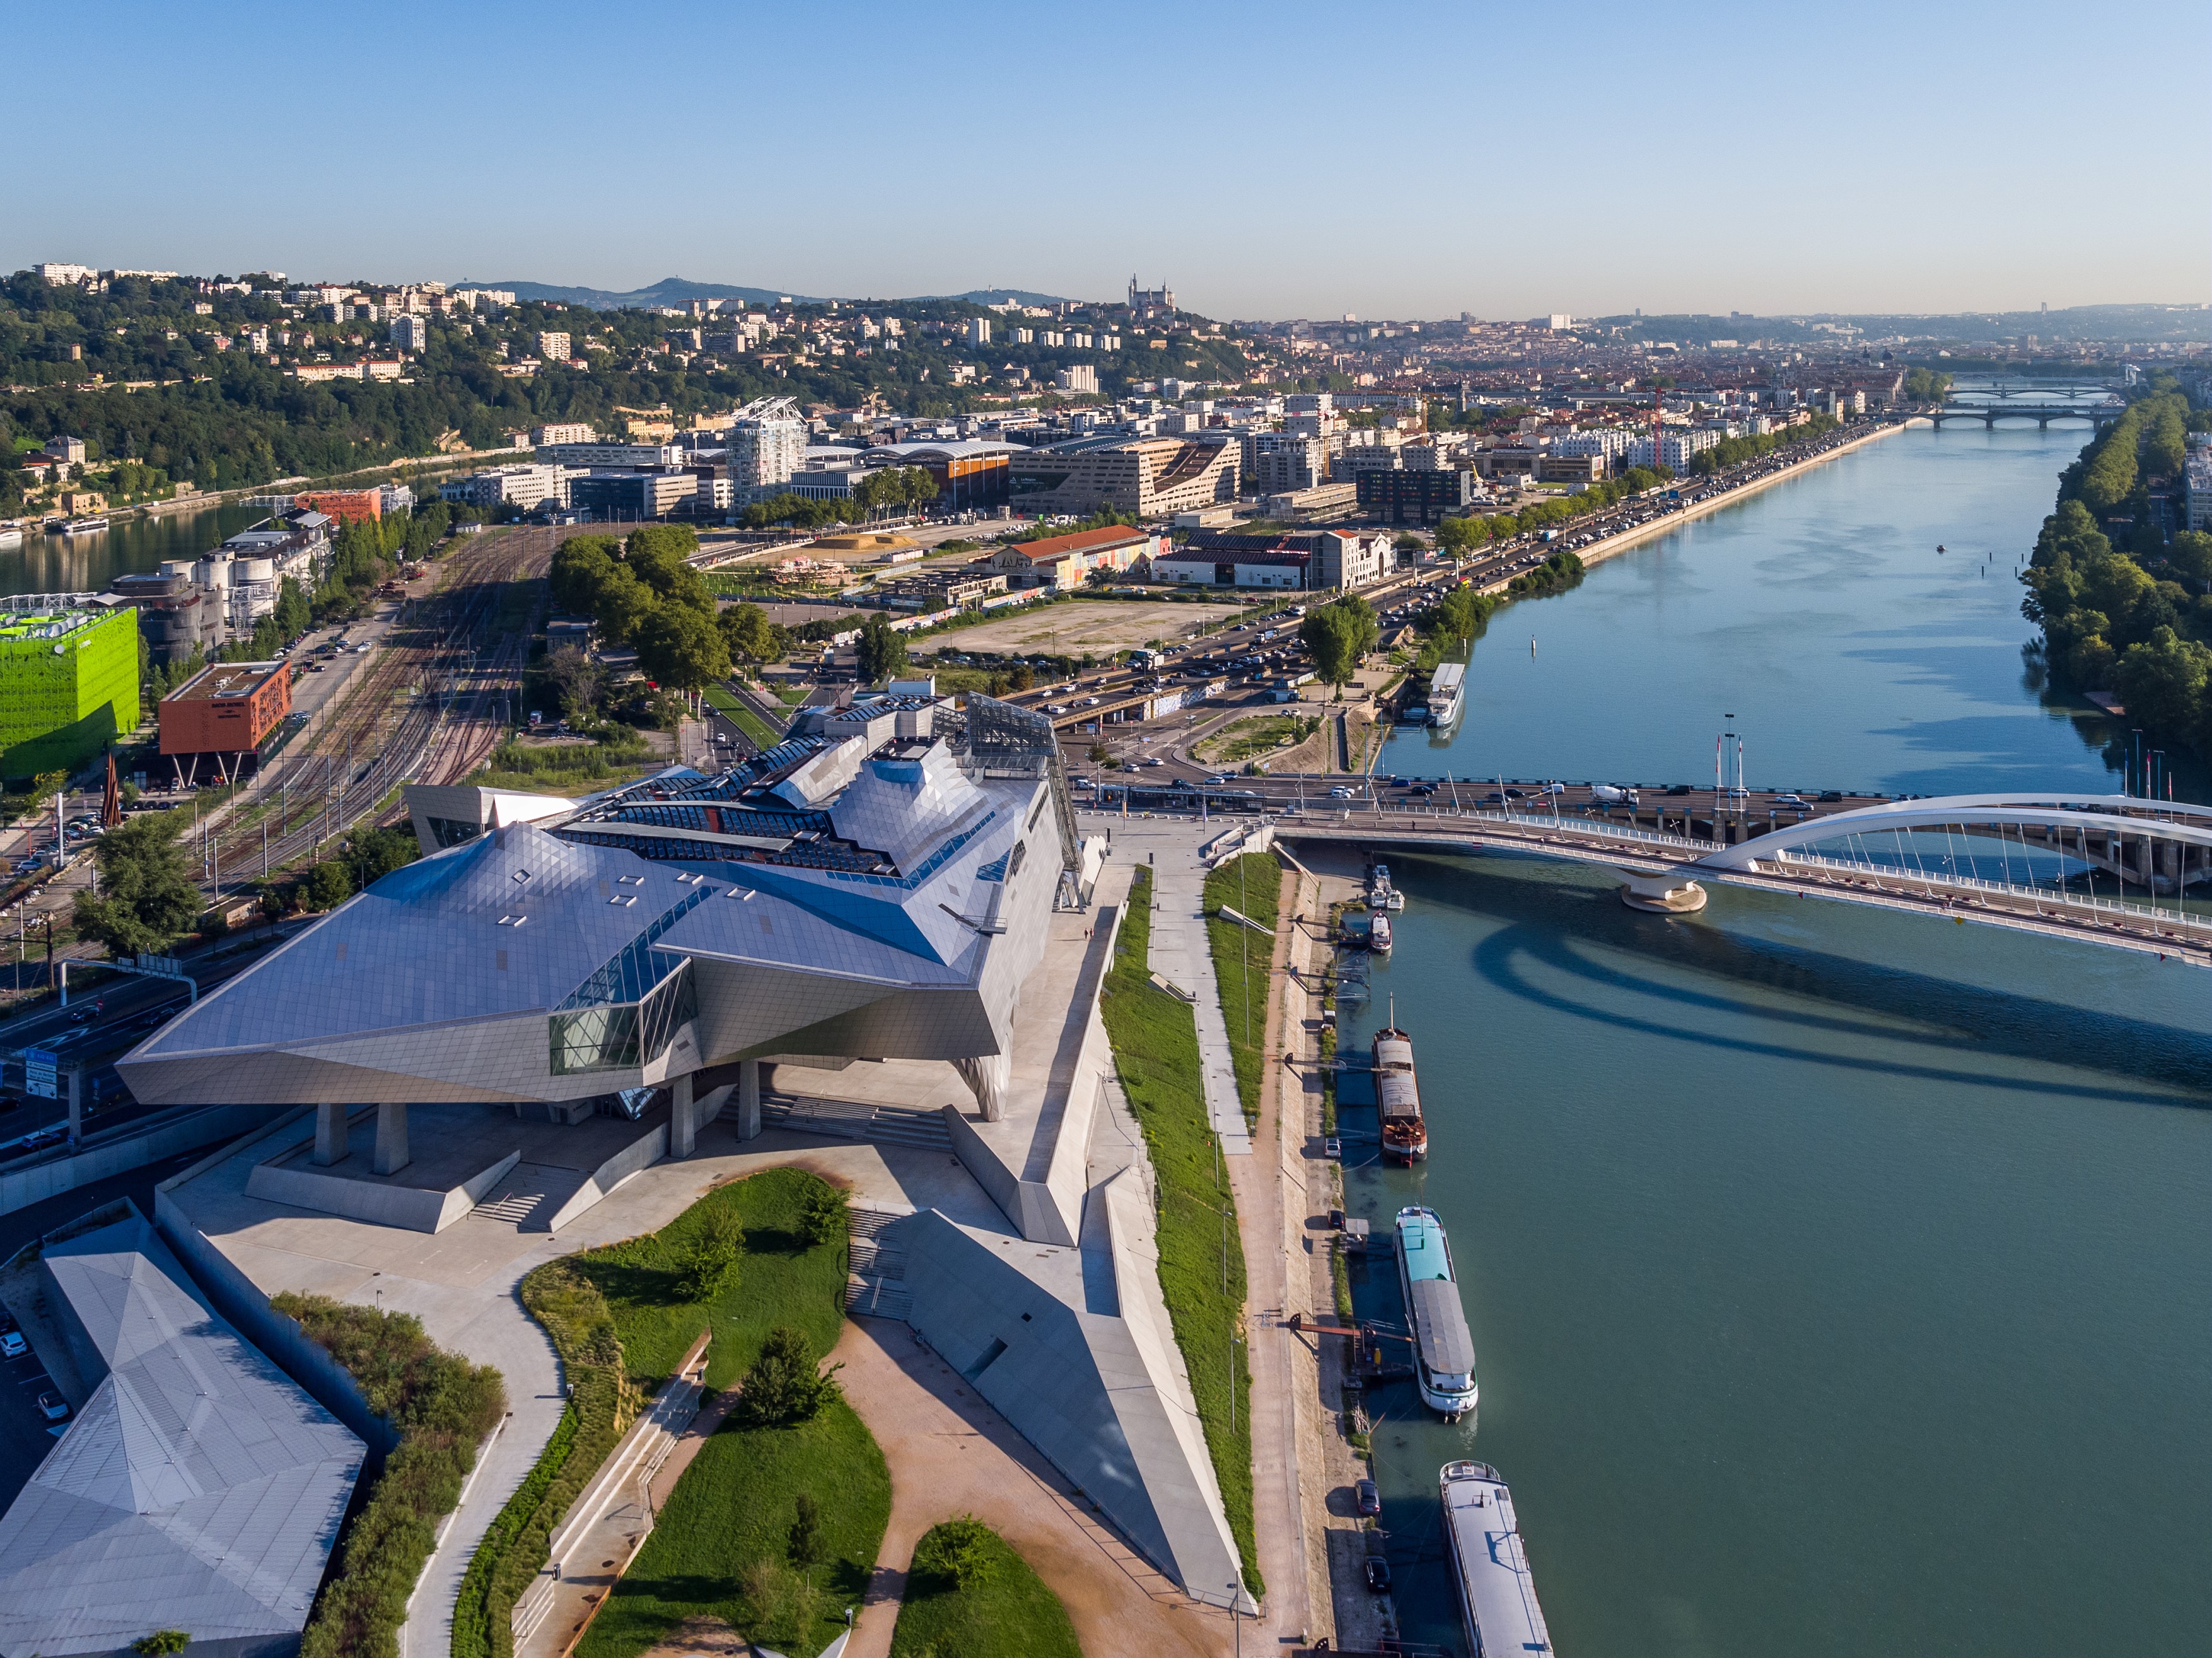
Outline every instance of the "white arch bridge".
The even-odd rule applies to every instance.
[[[2186,896],[2193,886],[2212,897],[2212,807],[2109,795],[2005,793],[1901,800],[1824,814],[1728,843],[1725,809],[1720,843],[1565,811],[1462,811],[1401,806],[1289,811],[1270,823],[1275,838],[1430,850],[1511,849],[1620,868],[1627,878],[1621,896],[1635,908],[1684,914],[1704,907],[1705,883],[1735,885],[1921,913],[1951,920],[2070,938],[2212,966],[2212,903]]]

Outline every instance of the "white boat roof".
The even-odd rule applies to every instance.
[[[1508,1487],[1486,1464],[1455,1461],[1442,1470],[1441,1487],[1447,1533],[1474,1628],[1469,1631],[1479,1650],[1486,1654],[1547,1653],[1552,1650]]]

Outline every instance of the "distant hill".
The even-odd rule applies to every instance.
[[[771,305],[785,299],[802,303],[821,303],[821,296],[787,295],[775,289],[696,282],[672,276],[643,288],[623,292],[576,286],[559,286],[519,280],[471,281],[452,284],[457,287],[485,288],[513,291],[520,301],[563,304],[598,309],[650,308],[688,304],[691,300],[738,300],[750,304]],[[1043,307],[1065,302],[1056,296],[1015,288],[994,288],[948,295],[911,296],[917,301],[951,300],[979,305],[1012,302]]]
[[[568,287],[514,280],[459,282],[452,285],[512,290],[520,301],[565,304],[599,309],[643,308],[684,305],[693,300],[736,300],[755,304],[773,304],[785,299],[813,303],[811,296],[784,294],[775,289],[695,282],[672,276],[643,288],[622,293],[580,286]]]

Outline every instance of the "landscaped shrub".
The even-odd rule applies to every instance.
[[[355,1377],[372,1410],[398,1429],[400,1441],[341,1544],[339,1570],[326,1582],[302,1638],[301,1658],[395,1658],[408,1599],[434,1547],[435,1524],[455,1506],[479,1446],[506,1412],[506,1395],[500,1373],[437,1349],[414,1316],[287,1292],[272,1298],[271,1307],[293,1319]]]
[[[935,1527],[917,1543],[890,1648],[893,1658],[1079,1658],[1079,1648],[1067,1613],[1057,1597],[1014,1549],[983,1522],[965,1515]]]
[[[787,1427],[811,1419],[828,1402],[842,1395],[834,1376],[842,1364],[833,1365],[828,1373],[822,1373],[814,1347],[803,1331],[780,1325],[770,1333],[757,1360],[746,1373],[734,1413],[750,1427]]]

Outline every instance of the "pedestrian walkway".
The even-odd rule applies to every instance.
[[[1221,1139],[1224,1156],[1249,1156],[1253,1146],[1238,1097],[1227,1031],[1208,944],[1204,908],[1205,870],[1199,858],[1200,847],[1218,829],[1174,820],[1115,820],[1113,857],[1135,865],[1151,863],[1156,908],[1152,915],[1150,966],[1157,975],[1194,995],[1205,1095],[1211,1125]]]

